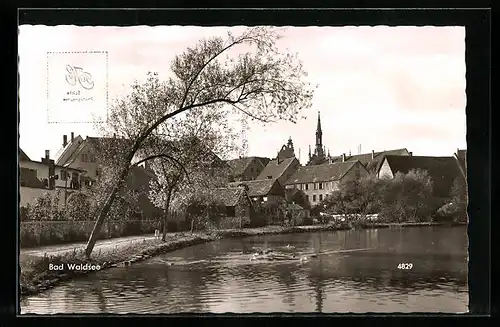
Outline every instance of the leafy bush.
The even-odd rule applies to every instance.
[[[337,214],[346,215],[351,220],[362,219],[365,215],[379,213],[379,221],[390,222],[419,222],[430,221],[433,215],[442,204],[442,199],[436,198],[433,194],[433,183],[427,172],[422,170],[412,170],[406,174],[399,173],[392,179],[379,179],[375,176],[370,176],[357,180],[348,180],[340,183],[339,189],[333,192],[319,205],[313,208],[317,211],[324,211],[329,214]]]

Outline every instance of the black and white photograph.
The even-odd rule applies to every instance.
[[[467,313],[469,309],[468,266],[467,159],[465,26],[197,26],[193,25],[125,26],[19,25],[18,43],[19,67],[19,274],[21,314],[42,314],[317,313]]]

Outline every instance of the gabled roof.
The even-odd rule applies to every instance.
[[[405,174],[411,170],[415,170],[419,169],[427,171],[433,182],[434,193],[435,195],[445,197],[449,195],[452,186],[455,179],[463,177],[459,165],[454,157],[439,157],[417,156],[385,156],[386,159],[394,176],[398,172]]]
[[[275,179],[265,179],[267,180],[262,180],[242,181],[229,183],[229,187],[237,187],[242,184],[248,186],[247,194],[251,197],[264,196],[268,195],[276,184],[279,186],[279,182]]]
[[[359,161],[366,167],[368,171],[374,172],[378,171],[379,167],[383,161],[384,157],[388,155],[405,156],[409,156],[409,151],[405,148],[401,148],[403,149],[386,150],[379,152],[374,152],[373,155],[374,158],[372,160],[372,153],[368,153],[356,155],[352,155],[350,156],[346,155],[345,161],[349,162],[350,161]],[[342,162],[342,156],[338,156],[336,157],[332,157],[332,162],[334,163],[338,162]]]
[[[242,175],[250,164],[255,160],[259,161],[262,165],[264,168],[270,160],[269,158],[259,157],[251,156],[253,157],[246,157],[228,160],[227,161],[227,162],[231,169],[231,171],[234,176],[238,176]]]
[[[277,159],[270,160],[262,172],[261,172],[257,178],[258,180],[262,180],[269,179],[269,176],[271,176],[271,179],[276,179],[281,177],[285,172],[290,165],[296,160],[298,160],[294,157],[289,158],[283,159],[279,161],[279,165]]]
[[[213,190],[213,195],[217,201],[218,201],[225,206],[231,207],[237,205],[241,198],[241,197],[245,197],[247,196],[244,189],[243,188],[233,187],[229,187],[225,188],[217,188]]]
[[[43,182],[37,178],[36,173],[34,172],[30,169],[22,167],[20,167],[20,185],[23,187],[35,188],[42,189],[46,189],[46,188]]]
[[[31,160],[22,149],[19,148],[19,160],[22,161],[31,161]]]
[[[308,166],[303,166],[299,167],[297,171],[293,174],[285,184],[294,184],[311,183],[318,182],[335,181],[339,180],[354,166],[359,162],[357,161],[350,161],[348,162],[344,162],[327,164]]]
[[[70,158],[66,158],[67,154],[71,155],[83,141],[83,138],[79,135],[72,140],[69,140],[69,141],[66,146],[60,148],[56,154],[55,156],[55,160],[56,164],[60,165],[64,165],[67,161]]]

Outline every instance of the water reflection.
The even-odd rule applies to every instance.
[[[115,268],[74,280],[40,295],[27,298],[21,304],[22,312],[47,313],[67,312],[88,313],[104,312],[119,313],[240,312],[466,312],[468,303],[467,280],[467,233],[465,228],[408,228],[404,229],[390,229],[265,236],[242,239],[228,239],[180,250],[136,264],[127,268]],[[371,248],[365,251],[321,255],[306,262],[293,261],[275,262],[249,261],[249,254],[257,248],[277,248],[292,244],[298,253],[321,253],[337,250]],[[413,263],[412,270],[396,269],[400,262]]]

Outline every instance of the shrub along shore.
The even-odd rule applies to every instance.
[[[89,260],[85,256],[83,250],[68,252],[61,255],[40,257],[25,255],[20,255],[20,288],[21,296],[34,295],[50,288],[61,282],[89,273],[113,267],[126,267],[139,261],[161,254],[198,244],[205,243],[226,238],[240,238],[253,236],[309,232],[347,230],[354,228],[352,224],[342,222],[319,225],[290,227],[270,226],[258,228],[238,229],[189,233],[178,233],[171,236],[164,242],[160,240],[151,239],[138,243],[122,245],[104,252],[94,251]],[[446,225],[442,223],[406,223],[394,224],[365,222],[357,224],[356,228],[387,228],[395,225],[402,227],[431,226]],[[48,269],[50,264],[52,268],[63,266],[61,270]],[[451,225],[464,225],[457,223]]]

